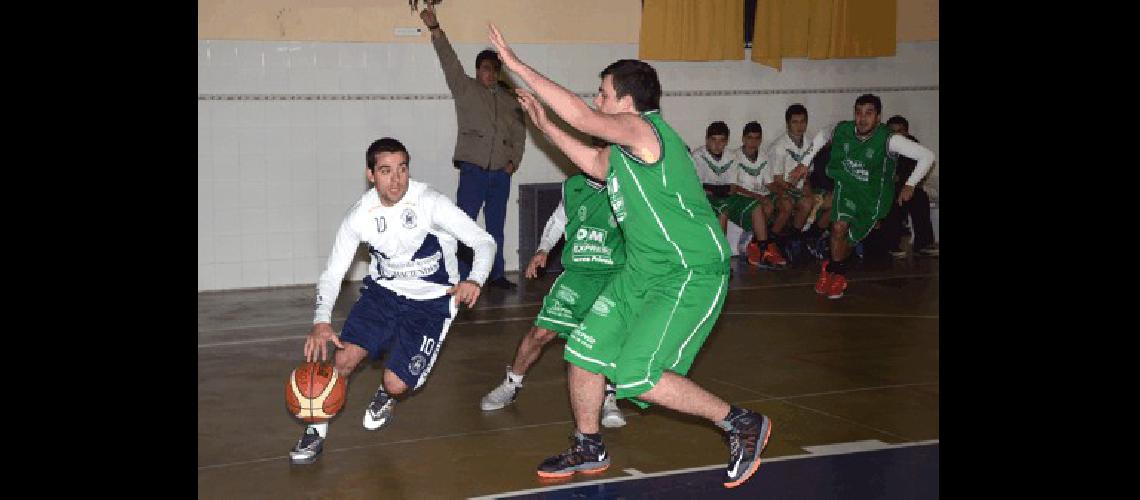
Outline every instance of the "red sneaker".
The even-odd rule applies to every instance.
[[[763,255],[763,260],[767,263],[774,266],[785,266],[787,263],[786,259],[781,255],[775,243],[770,243]]]
[[[830,277],[826,269],[829,261],[825,260],[822,265],[820,274],[815,285],[815,292],[822,295],[828,293]]]
[[[757,242],[754,240],[747,245],[746,250],[747,262],[751,265],[757,265],[761,262],[762,256]]]
[[[842,297],[847,287],[847,282],[845,276],[840,274],[831,274],[828,290],[828,299],[838,299]]]

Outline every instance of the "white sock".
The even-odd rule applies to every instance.
[[[324,423],[310,424],[307,426],[316,430],[320,437],[324,438],[327,436],[328,422],[322,422]]]
[[[507,377],[511,384],[517,386],[521,386],[525,375],[518,375],[514,374],[511,370],[507,370]]]
[[[605,394],[607,394],[616,393],[616,389],[614,385],[611,383],[607,382],[605,386]]]

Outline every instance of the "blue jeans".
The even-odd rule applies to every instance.
[[[503,170],[488,171],[468,162],[460,162],[460,177],[457,193],[457,206],[469,216],[472,220],[476,220],[480,209],[484,210],[485,229],[495,240],[497,247],[488,281],[502,277],[504,273],[503,245],[504,239],[504,230],[507,202],[510,192],[510,175]],[[461,279],[466,279],[471,269],[471,262],[459,257],[458,261]]]

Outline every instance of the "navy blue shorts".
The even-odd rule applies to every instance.
[[[365,349],[373,360],[379,359],[384,352],[390,353],[385,366],[394,373],[412,390],[422,386],[435,363],[457,309],[451,296],[447,295],[435,299],[413,300],[397,294],[365,277],[360,297],[351,309],[340,335],[341,342],[349,342]]]

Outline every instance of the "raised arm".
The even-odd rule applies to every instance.
[[[513,52],[497,28],[492,23],[489,27],[489,37],[505,66],[520,77],[533,91],[539,98],[551,107],[559,117],[572,127],[584,133],[601,138],[611,143],[627,146],[645,161],[653,162],[660,157],[660,145],[651,126],[639,115],[631,113],[607,114],[592,109],[576,95],[546,77],[521,61]]]
[[[597,179],[605,179],[608,173],[609,163],[608,147],[593,147],[578,140],[560,128],[548,119],[543,106],[533,94],[521,89],[516,89],[520,103],[538,129],[544,133],[572,162],[589,175]]]
[[[468,78],[457,56],[446,35],[442,30],[436,17],[433,5],[429,2],[427,6],[419,15],[430,31],[432,44],[436,52],[445,77],[446,82],[453,95],[456,96],[466,91],[468,84]]]

